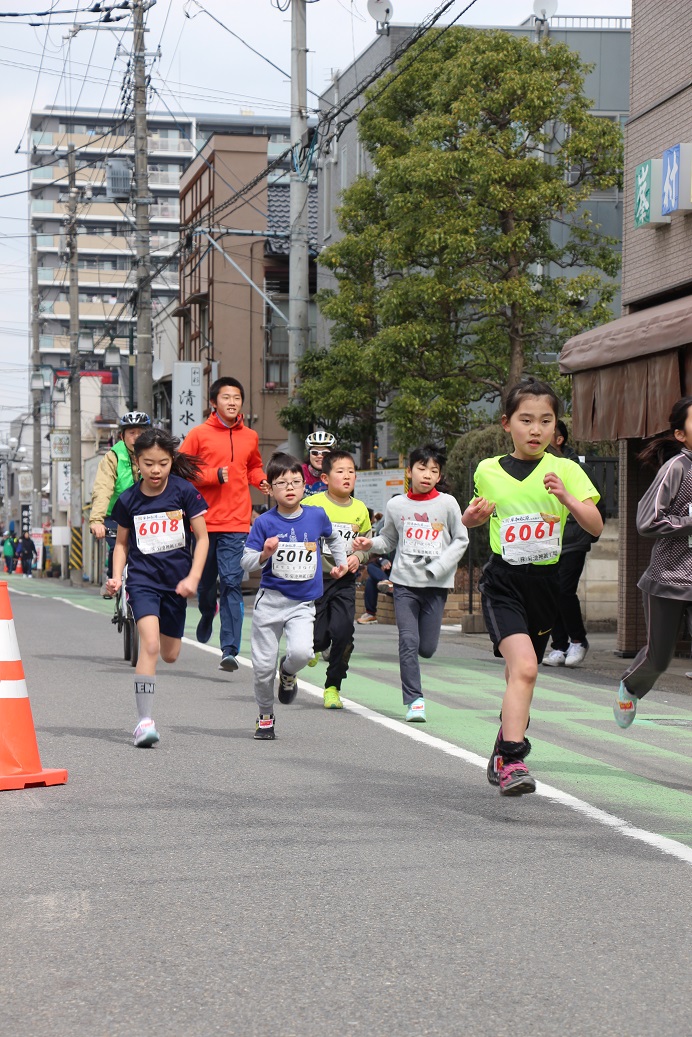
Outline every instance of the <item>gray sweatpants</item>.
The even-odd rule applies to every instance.
[[[423,695],[421,684],[419,657],[431,658],[438,646],[444,608],[448,593],[445,588],[415,588],[394,584],[393,595],[396,621],[399,637],[399,650],[400,672],[404,704],[408,705]]]
[[[622,680],[630,693],[639,700],[650,691],[658,677],[666,671],[672,660],[678,639],[682,617],[687,614],[688,629],[692,629],[691,617],[692,601],[682,601],[651,595],[643,591],[642,595],[647,631],[647,642],[622,676]]]
[[[277,590],[260,588],[255,600],[252,621],[251,654],[254,676],[254,692],[260,714],[272,714],[274,701],[274,683],[277,671],[279,645],[282,634],[286,634],[286,656],[284,666],[286,674],[297,674],[313,656],[314,602],[293,601]]]

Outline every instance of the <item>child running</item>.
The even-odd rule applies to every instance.
[[[431,658],[438,646],[444,609],[449,589],[453,588],[457,566],[468,545],[468,533],[463,524],[458,503],[450,494],[440,492],[435,488],[442,477],[444,454],[433,445],[416,448],[411,454],[406,474],[411,483],[407,496],[399,495],[387,501],[384,524],[381,533],[372,539],[365,537],[356,538],[353,548],[383,555],[395,550],[391,571],[396,622],[399,636],[399,660],[404,704],[407,708],[406,720],[410,722],[426,722],[425,701],[422,690],[419,657]]]
[[[330,573],[335,561],[326,549],[322,557],[324,592],[315,603],[314,650],[315,656],[309,665],[317,662],[317,653],[324,652],[328,662],[324,695],[324,708],[340,710],[343,706],[340,696],[341,685],[346,676],[354,642],[356,577],[365,554],[353,551],[353,542],[358,535],[370,535],[371,521],[366,505],[352,496],[356,481],[356,470],[353,456],[346,451],[332,449],[322,460],[322,480],[326,490],[306,498],[305,505],[323,508],[344,545],[347,555],[347,574],[338,579],[331,578]]]
[[[483,460],[476,469],[474,496],[462,519],[470,529],[490,520],[491,560],[485,565],[479,585],[485,622],[497,656],[505,659],[506,690],[502,705],[500,728],[487,769],[488,782],[499,786],[501,795],[518,795],[535,792],[535,782],[523,761],[532,747],[525,736],[537,674],[559,606],[559,589],[556,570],[566,518],[571,513],[582,528],[598,537],[604,524],[596,506],[600,495],[580,466],[570,459],[546,454],[559,416],[560,401],[550,386],[530,377],[509,391],[501,426],[513,437],[513,453]]]
[[[162,429],[146,429],[133,445],[142,480],[120,495],[111,514],[118,526],[113,562],[113,575],[107,586],[113,596],[120,590],[126,561],[128,566],[126,592],[139,632],[139,654],[135,674],[135,699],[139,720],[134,732],[134,746],[149,747],[161,739],[151,715],[158,657],[169,663],[177,661],[185,628],[186,598],[196,595],[208,548],[208,537],[204,515],[208,505],[201,495],[187,480],[198,477],[198,459],[176,452],[180,441]],[[194,559],[190,550],[190,530],[195,536]]]
[[[324,537],[335,562],[330,575],[336,580],[347,572],[346,551],[339,533],[334,531],[325,511],[319,507],[303,508],[300,504],[306,490],[301,463],[291,455],[276,452],[270,459],[267,469],[267,477],[276,506],[256,519],[247,538],[241,564],[246,573],[262,568],[260,587],[255,601],[252,622],[251,650],[255,696],[259,712],[254,736],[258,741],[275,739],[274,688],[280,639],[286,634],[286,654],[280,659],[278,699],[281,704],[292,704],[297,692],[297,674],[313,657],[315,602],[323,593],[320,542]]]
[[[637,511],[637,532],[644,537],[656,537],[649,566],[639,580],[647,629],[647,642],[624,673],[613,709],[616,722],[620,728],[627,729],[635,718],[638,701],[650,691],[658,677],[668,668],[674,653],[682,618],[692,607],[692,423],[692,397],[688,396],[675,403],[670,416],[670,429],[653,439],[639,454],[638,461],[658,469],[655,479],[639,503]]]

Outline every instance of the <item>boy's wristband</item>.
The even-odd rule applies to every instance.
[[[217,468],[217,476],[220,484],[224,483],[223,473],[223,469],[219,468],[218,470]]]

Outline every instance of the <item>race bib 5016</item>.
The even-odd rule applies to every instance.
[[[159,553],[185,547],[185,530],[182,510],[143,515],[134,517],[137,546],[142,554],[148,554]]]
[[[273,575],[289,581],[300,581],[312,579],[315,575],[317,570],[317,545],[313,542],[298,543],[290,542],[281,543],[271,558]]]
[[[559,516],[545,513],[536,513],[528,515],[511,516],[502,520],[500,527],[500,541],[503,560],[511,564],[519,565],[552,560],[558,558],[560,553],[561,525]]]

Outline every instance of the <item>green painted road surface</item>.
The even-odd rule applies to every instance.
[[[622,733],[614,723],[612,712],[615,684],[593,675],[587,665],[578,671],[540,671],[532,712],[530,767],[536,778],[645,829],[692,846],[692,696],[654,690],[639,707],[640,714],[631,729]],[[427,719],[421,730],[485,757],[493,745],[504,684],[502,661],[494,659],[490,651],[464,641],[464,634],[443,630],[438,654],[431,660],[421,660]],[[356,627],[356,647],[341,695],[404,724],[399,678],[396,629],[384,626]],[[64,581],[30,580],[9,576],[11,590],[57,598],[110,617],[113,611],[112,602],[102,600],[93,588],[73,588]],[[312,685],[323,686],[327,666],[321,661],[300,676]],[[199,612],[193,606],[189,608],[185,634],[194,641]],[[249,658],[251,614],[246,616],[241,657]],[[200,676],[216,666],[208,654],[199,660]],[[120,639],[113,627],[114,656],[120,654]],[[210,646],[218,645],[218,626],[216,622]],[[342,714],[333,712],[335,725]],[[486,781],[479,770],[479,781]]]

